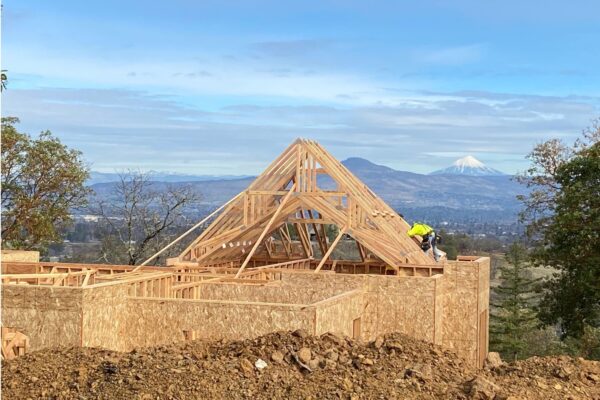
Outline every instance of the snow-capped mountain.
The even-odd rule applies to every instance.
[[[430,175],[457,175],[480,176],[494,176],[505,175],[504,173],[495,169],[488,167],[483,163],[472,156],[468,155],[455,161],[450,167],[435,171],[430,173]]]

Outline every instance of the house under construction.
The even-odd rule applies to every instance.
[[[32,252],[2,253],[2,327],[29,339],[29,351],[56,345],[101,347],[119,351],[198,338],[215,339],[238,339],[258,336],[273,331],[303,329],[315,335],[332,332],[368,340],[389,332],[400,332],[454,350],[475,365],[481,365],[488,352],[489,257],[459,257],[457,261],[436,261],[421,250],[419,243],[407,236],[409,225],[337,160],[315,141],[299,139],[294,142],[247,188],[201,222],[212,221],[178,257],[168,259],[166,267],[55,263],[39,262]],[[12,356],[22,350],[16,341],[3,340],[3,355]]]

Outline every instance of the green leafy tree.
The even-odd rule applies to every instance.
[[[493,289],[494,299],[490,328],[490,342],[495,351],[499,352],[507,359],[515,359],[523,358],[526,354],[528,336],[532,331],[536,330],[537,320],[533,307],[534,297],[533,298],[535,280],[531,279],[531,275],[528,270],[528,256],[524,247],[516,242],[510,248],[506,256],[508,263],[500,268],[501,284]]]
[[[70,212],[74,208],[86,205],[89,190],[84,186],[89,174],[79,151],[68,148],[48,131],[42,132],[38,138],[32,138],[28,135],[17,131],[14,125],[20,121],[16,118],[10,117],[2,119],[1,176],[2,190],[1,198],[2,212],[2,225],[1,232],[2,248],[42,249],[50,243],[60,241],[60,228],[72,223]]]
[[[545,230],[554,214],[557,196],[561,193],[561,185],[558,181],[558,173],[561,166],[579,154],[600,141],[600,118],[593,121],[591,126],[583,131],[582,136],[571,147],[559,139],[553,139],[537,144],[527,157],[531,163],[529,168],[523,172],[515,176],[515,180],[529,189],[528,194],[520,195],[516,197],[523,203],[524,207],[519,216],[521,221],[526,224],[530,239],[535,240],[541,239]]]
[[[540,316],[546,324],[560,324],[563,336],[582,337],[588,326],[596,328],[600,326],[600,141],[579,151],[568,161],[561,164],[556,171],[555,180],[560,190],[555,194],[553,213],[547,220],[538,250],[534,255],[537,264],[553,266],[557,271],[545,286]]]

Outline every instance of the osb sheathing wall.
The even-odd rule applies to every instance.
[[[474,261],[450,261],[443,274],[430,277],[391,277],[375,275],[324,274],[316,278],[306,274],[283,274],[283,282],[291,287],[301,287],[309,285],[316,289],[335,291],[344,288],[351,290],[362,288],[366,291],[364,298],[364,309],[361,319],[361,335],[364,339],[371,340],[382,334],[396,331],[441,345],[453,350],[476,365],[481,363],[481,356],[488,353],[488,317],[480,327],[482,315],[489,315],[489,285],[490,259],[485,256]],[[484,336],[483,344],[477,343],[480,335]]]
[[[478,347],[478,365],[483,366],[489,350],[489,310],[490,288],[490,279],[491,263],[489,258],[487,258],[478,260],[479,275],[478,298],[479,329],[478,334],[479,338],[484,341]],[[482,317],[486,318],[482,322]]]
[[[441,298],[443,318],[442,325],[442,345],[456,352],[460,355],[476,364],[480,364],[479,357],[480,353],[487,354],[487,332],[488,328],[487,317],[484,326],[480,328],[480,319],[482,314],[487,315],[489,311],[489,285],[490,259],[485,256],[475,261],[451,261],[445,270],[442,285]],[[485,331],[485,343],[479,346],[478,341],[481,328]]]
[[[33,274],[37,273],[36,267],[37,263],[18,262],[10,263],[4,263],[4,261],[1,265],[1,270],[2,274]]]
[[[36,265],[39,261],[39,251],[11,250],[1,250],[0,254],[1,268],[2,274],[25,274],[36,273]]]
[[[352,291],[343,293],[323,301],[313,304],[311,308],[314,308],[315,316],[315,331],[311,334],[320,335],[329,332],[354,337],[353,322],[358,319],[362,319],[365,306],[365,297],[366,293],[361,289],[357,289]]]
[[[369,325],[375,329],[369,333],[368,339],[373,339],[379,335],[394,332],[399,332],[428,341],[433,342],[441,327],[435,325],[435,302],[437,277],[428,278],[420,277],[400,277],[396,279],[390,279],[384,276],[369,276],[368,283],[368,301],[376,305],[376,313],[366,313],[365,318],[374,317],[375,321]]]
[[[319,273],[321,274],[307,273],[299,273],[282,271],[281,281],[283,285],[288,287],[288,290],[298,290],[297,288],[304,290],[310,288],[311,290],[320,291],[326,295],[329,294],[338,293],[340,290],[347,291],[365,287],[365,281],[368,276],[359,274],[355,275],[347,274]]]
[[[30,350],[36,350],[47,347],[58,346],[81,346],[82,329],[82,290],[77,288],[17,285],[2,285],[2,326],[14,328],[30,337]]]
[[[209,283],[205,284],[200,287],[200,299],[211,300],[239,301],[296,304],[311,304],[328,298],[348,290],[340,287],[337,287],[325,290],[319,287],[307,286],[301,289],[297,288],[291,289],[280,281],[275,281],[265,285],[253,285],[229,283]]]
[[[184,339],[184,331],[193,332],[196,337],[210,339],[239,339],[250,338],[281,330],[305,329],[310,332],[314,332],[315,328],[314,310],[301,305],[236,302],[201,300],[169,299],[131,298],[128,301],[128,312],[124,317],[128,327],[127,335],[123,337],[123,349],[131,349],[135,347],[170,343]]]
[[[127,334],[129,327],[125,325],[129,313],[136,310],[128,310],[128,291],[125,285],[108,284],[104,286],[87,288],[16,285],[2,285],[2,326],[15,328],[29,337],[32,351],[47,347],[58,346],[77,346],[100,347],[116,350],[125,350],[121,337]]]
[[[184,340],[184,331],[193,332],[195,337],[210,339],[240,339],[257,337],[274,331],[304,329],[309,333],[319,335],[326,332],[334,332],[349,336],[353,335],[353,321],[362,315],[364,308],[364,291],[355,290],[312,304],[256,303],[233,301],[132,298],[128,300],[129,313],[125,319],[128,326],[128,334],[119,346],[122,349],[161,344]]]
[[[315,277],[310,274],[295,274],[291,273],[282,275],[282,281],[290,287],[311,287],[315,290],[323,290],[324,292],[335,293],[341,290],[353,290],[360,289],[364,291],[361,322],[361,337],[367,340],[371,340],[382,334],[393,332],[400,332],[429,341],[438,343],[441,339],[441,316],[437,315],[441,312],[440,304],[436,304],[436,292],[438,288],[438,281],[442,279],[443,275],[437,275],[433,277],[405,277],[373,275],[326,274]]]
[[[131,313],[136,313],[139,311],[135,309],[130,310],[128,304],[128,289],[126,285],[105,284],[105,286],[82,289],[83,293],[82,306],[83,313],[82,326],[82,345],[89,347],[102,347],[117,350],[125,350],[122,337],[128,334],[129,327],[127,323],[127,316]]]
[[[39,251],[17,250],[1,250],[0,255],[0,260],[2,263],[15,262],[22,262],[35,263],[39,262]]]

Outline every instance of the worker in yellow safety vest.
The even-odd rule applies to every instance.
[[[408,232],[408,236],[412,238],[416,236],[421,236],[422,238],[421,247],[426,254],[429,254],[429,250],[432,249],[434,257],[436,262],[440,260],[441,254],[437,249],[436,245],[437,239],[435,232],[432,227],[426,224],[422,223],[415,222],[411,228]]]

